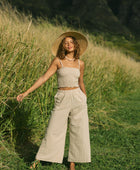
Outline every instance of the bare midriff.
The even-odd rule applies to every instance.
[[[57,89],[61,90],[69,90],[78,88],[80,87],[61,87]]]

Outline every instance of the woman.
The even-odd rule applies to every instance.
[[[80,33],[76,32],[65,32],[56,39],[52,46],[52,52],[55,57],[53,60],[46,73],[37,80],[32,87],[31,87],[25,92],[17,96],[17,101],[22,101],[24,97],[25,97],[34,90],[39,87],[44,83],[57,71],[58,90],[54,97],[55,101],[55,104],[51,114],[51,116],[45,136],[38,151],[36,156],[36,160],[31,168],[35,167],[40,160],[45,161],[53,162],[62,163],[63,159],[65,143],[66,132],[67,128],[67,124],[68,118],[70,122],[69,125],[69,149],[68,160],[70,163],[70,170],[75,170],[75,162],[91,162],[90,142],[89,131],[89,127],[87,107],[87,98],[84,84],[83,80],[84,68],[84,62],[78,58],[84,53],[87,47],[88,42],[85,36]]]

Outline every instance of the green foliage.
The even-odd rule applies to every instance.
[[[57,90],[56,74],[52,77],[41,87],[24,99],[22,103],[18,103],[16,100],[16,96],[29,88],[46,70],[51,60],[52,60],[51,55],[48,51],[50,43],[54,34],[60,32],[64,29],[68,29],[70,28],[65,28],[58,24],[58,29],[49,23],[38,18],[38,21],[34,21],[33,29],[29,31],[31,22],[26,18],[15,17],[13,13],[9,11],[1,27],[0,32],[0,56],[1,60],[0,75],[0,81],[1,85],[0,90],[0,158],[0,168],[3,169],[23,170],[29,168],[29,164],[33,161],[36,153],[43,137],[49,120],[54,103],[54,96]],[[87,95],[88,108],[90,128],[90,133],[92,157],[92,162],[86,164],[76,163],[76,169],[96,169],[134,169],[138,168],[137,160],[138,156],[137,154],[139,123],[137,113],[139,110],[139,91],[133,94],[134,90],[136,89],[139,82],[139,77],[133,74],[134,69],[127,69],[125,64],[116,63],[105,55],[105,50],[102,45],[106,45],[109,41],[105,41],[102,35],[90,36],[89,39],[94,41],[98,44],[100,44],[99,49],[100,53],[94,54],[89,52],[86,54],[87,58],[83,58],[86,68],[84,77]],[[67,158],[69,142],[68,133],[69,135],[69,128],[66,140],[66,147],[64,160],[64,164],[40,163],[38,169],[64,169],[68,168]],[[115,37],[113,37],[114,41],[110,43],[113,49],[114,45],[113,43],[119,40]],[[45,36],[45,44],[42,48],[42,41]],[[59,18],[63,24],[63,18]],[[73,18],[69,18],[75,22]],[[124,94],[127,98],[123,98]],[[137,62],[134,62],[136,67]],[[92,50],[93,46],[89,49]]]
[[[109,32],[103,33],[105,32],[99,32],[95,31],[95,33],[94,31],[91,37],[92,40],[98,44],[102,45],[106,47],[113,48],[111,49],[116,49],[122,51],[122,52],[130,57],[136,61],[140,62],[140,41],[135,39],[135,37],[131,34],[126,36],[118,35],[113,35],[113,34]]]

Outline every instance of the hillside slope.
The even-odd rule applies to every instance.
[[[40,76],[46,72],[53,58],[50,49],[52,42],[62,33],[71,30],[75,30],[66,26],[60,25],[56,27],[47,21],[42,19],[41,18],[33,22],[31,17],[18,12],[7,5],[0,8],[0,85],[0,158],[0,168],[5,169],[20,169],[24,170],[28,169],[30,163],[32,162],[43,137],[54,105],[54,95],[56,94],[57,88],[56,74],[53,75],[47,82],[24,99],[22,103],[18,103],[16,100],[16,96],[29,88]],[[88,32],[83,32],[80,30],[76,30],[85,34],[89,40],[89,45],[85,54],[79,58],[85,62],[84,82],[86,89],[91,138],[92,158],[91,164],[86,164],[84,165],[79,163],[75,166],[80,169],[93,169],[95,166],[95,170],[104,167],[107,169],[114,168],[131,169],[138,166],[134,160],[138,158],[137,154],[135,138],[137,134],[139,127],[136,120],[132,121],[133,113],[131,116],[131,111],[136,111],[138,107],[133,110],[132,107],[128,111],[125,104],[121,113],[121,105],[118,101],[123,97],[134,92],[139,88],[140,76],[140,64],[131,59],[131,57],[127,56],[120,51],[100,45],[95,41],[95,37]],[[51,169],[67,169],[68,167],[67,159],[68,145],[68,136],[66,142],[66,150],[64,160],[64,164],[40,164],[39,170],[46,168]],[[127,116],[129,114],[129,120],[124,120]],[[129,125],[129,132],[126,125]],[[105,163],[107,160],[108,164]]]
[[[139,17],[140,11],[140,4],[139,0],[125,0],[121,1],[115,0],[81,0],[83,1],[77,0],[67,0],[69,1],[61,0],[54,1],[46,0],[42,1],[36,0],[35,4],[33,0],[23,1],[25,0],[9,0],[11,4],[21,10],[28,11],[32,12],[33,16],[44,16],[51,19],[55,18],[61,22],[63,23],[63,18],[72,26],[81,27],[89,30],[92,32],[96,31],[109,32],[116,34],[126,35],[127,37],[131,37],[131,30],[134,34],[138,35],[136,37],[140,36],[140,15]]]

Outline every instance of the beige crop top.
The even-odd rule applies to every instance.
[[[80,76],[80,67],[79,58],[78,60],[79,68],[69,67],[64,67],[61,60],[59,59],[62,66],[61,68],[57,69],[57,76],[58,88],[61,87],[79,87],[78,79]]]

